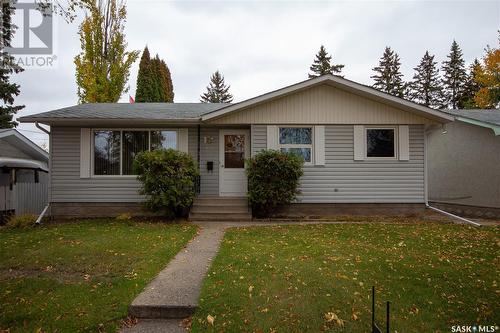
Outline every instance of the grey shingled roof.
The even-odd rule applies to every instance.
[[[498,126],[500,126],[500,109],[453,109],[451,110],[441,110],[454,116],[462,117]]]
[[[202,115],[219,109],[229,105],[225,103],[124,103],[88,103],[59,109],[42,113],[22,117],[19,119],[38,119],[42,121],[44,119],[137,119],[160,120],[187,119],[199,119]]]

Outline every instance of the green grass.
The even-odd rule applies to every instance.
[[[145,286],[196,233],[196,227],[191,225],[175,224],[119,222],[112,220],[84,221],[19,230],[0,229],[0,331],[5,330],[12,332],[59,332],[97,331],[116,332],[127,312],[127,307],[135,297]]]
[[[192,332],[319,332],[323,331],[370,332],[371,308],[371,286],[375,285],[378,291],[377,314],[378,322],[385,323],[385,299],[392,302],[392,332],[450,332],[453,324],[468,325],[474,323],[489,325],[500,324],[499,291],[499,277],[500,229],[491,227],[479,229],[460,225],[428,223],[424,224],[362,224],[255,227],[232,229],[226,233],[222,246],[204,283],[199,308],[192,320]],[[334,315],[344,321],[342,329],[338,320],[330,320]],[[214,317],[213,326],[207,320],[208,315]]]

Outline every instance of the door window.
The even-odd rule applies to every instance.
[[[224,168],[244,168],[245,150],[245,135],[236,135],[233,134],[229,135],[224,135]]]

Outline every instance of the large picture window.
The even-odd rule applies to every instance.
[[[123,131],[122,134],[123,143],[122,146],[122,175],[133,175],[133,162],[138,153],[149,150],[149,131]]]
[[[279,147],[282,152],[287,152],[294,153],[303,157],[306,164],[312,163],[313,133],[312,127],[279,127]]]
[[[121,135],[120,131],[101,130],[97,131],[94,131],[94,175],[120,175],[120,150],[121,144],[120,135]]]
[[[172,130],[168,131],[159,130],[157,131],[151,131],[151,150],[158,149],[177,149],[177,132]]]
[[[177,131],[173,130],[93,130],[93,174],[96,176],[107,176],[134,175],[133,168],[133,162],[138,153],[149,150],[158,149],[177,149]]]
[[[387,158],[396,158],[396,139],[395,128],[366,128],[366,158],[378,158],[382,159]]]

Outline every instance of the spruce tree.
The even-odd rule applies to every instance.
[[[370,77],[376,82],[373,85],[374,88],[383,92],[399,97],[404,97],[406,89],[406,85],[403,80],[403,76],[400,70],[401,65],[399,55],[393,51],[390,47],[386,47],[377,67],[372,69],[376,74]]]
[[[200,96],[200,101],[206,103],[229,103],[233,101],[233,96],[229,92],[230,86],[225,84],[223,77],[218,70],[211,76],[209,85],[206,92]]]
[[[437,67],[437,62],[434,61],[434,55],[430,55],[428,51],[426,51],[418,66],[414,68],[415,72],[412,82],[410,84],[409,98],[415,102],[431,108],[440,108],[442,105],[442,92],[441,81],[439,75],[439,70]]]
[[[309,79],[328,74],[332,74],[337,75],[342,77],[341,72],[344,66],[345,65],[339,64],[333,65],[331,64],[332,56],[328,54],[326,50],[322,44],[319,51],[316,55],[312,65],[310,67],[311,73],[308,74]]]
[[[450,49],[450,54],[447,56],[448,60],[444,61],[442,69],[443,71],[443,79],[442,81],[444,89],[444,96],[445,106],[454,109],[458,108],[460,100],[464,91],[464,87],[467,76],[462,51],[457,43],[454,39]]]
[[[142,54],[139,66],[135,99],[135,102],[148,102],[152,100],[153,78],[154,76],[151,61],[149,50],[147,46],[146,46]]]
[[[14,106],[14,98],[20,94],[20,87],[18,84],[10,82],[10,75],[24,71],[21,67],[15,63],[15,59],[5,49],[6,47],[10,47],[11,45],[12,38],[16,28],[11,19],[14,9],[11,1],[2,1],[1,7],[2,22],[0,40],[0,98],[3,102],[0,108],[0,128],[12,128],[17,126],[17,122],[13,121],[13,116],[25,106],[22,105]]]
[[[476,77],[480,72],[482,68],[480,63],[477,58],[476,58],[470,66],[467,75],[464,85],[462,95],[461,93],[460,99],[458,103],[458,108],[463,109],[470,109],[479,108],[474,99],[475,96],[479,91],[482,87],[482,85],[476,81]]]

